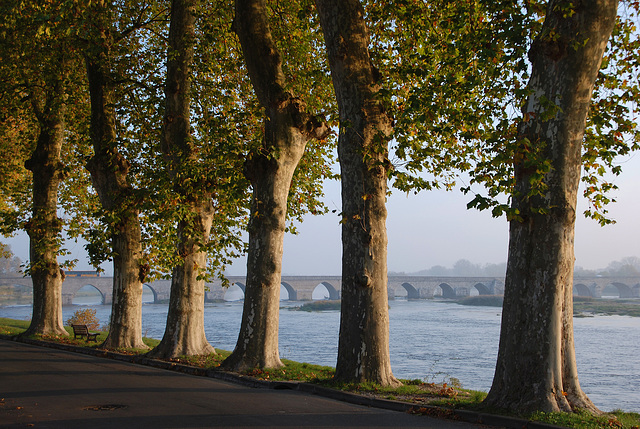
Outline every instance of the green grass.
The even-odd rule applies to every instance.
[[[482,401],[486,396],[486,392],[468,390],[452,386],[445,383],[441,384],[425,382],[417,379],[413,380],[400,380],[403,385],[394,387],[382,386],[375,383],[342,383],[330,379],[326,380],[319,380],[318,383],[335,389],[357,393],[371,394],[388,399],[405,401],[420,404],[439,405],[451,408],[463,408],[470,409],[477,408]]]
[[[252,369],[240,372],[241,374],[257,378],[262,380],[277,381],[316,382],[323,380],[330,380],[333,376],[335,368],[292,361],[286,359],[282,359],[284,366],[280,368]],[[199,356],[183,356],[171,360],[174,362],[209,369],[217,369],[221,364],[232,352],[216,348],[216,354],[203,355]]]
[[[597,429],[606,428],[637,429],[640,425],[640,414],[636,413],[627,413],[618,410],[611,413],[607,413],[600,416],[594,416],[586,412],[566,413],[547,413],[537,412],[527,417],[531,420],[576,429]]]
[[[172,360],[172,361],[187,365],[189,365],[207,369],[213,369],[218,368],[224,359],[229,356],[231,352],[224,350],[220,349],[216,349],[216,354],[203,355],[193,356],[181,356],[178,358]]]
[[[282,359],[284,366],[280,368],[254,369],[242,372],[243,374],[266,380],[277,381],[317,382],[326,381],[331,379],[335,372],[334,367],[323,366],[306,363],[303,363]]]
[[[29,337],[46,341],[53,341],[66,344],[93,348],[97,348],[106,338],[108,333],[105,331],[94,331],[99,333],[96,342],[87,342],[83,339],[74,339],[73,330],[70,326],[65,326],[65,330],[69,333],[69,337],[61,336],[46,336],[34,335]],[[5,318],[0,318],[0,334],[13,336],[18,335],[26,331],[30,324],[29,320],[20,320]],[[148,347],[152,348],[158,345],[160,341],[155,339],[143,337],[143,341]],[[145,353],[148,350],[142,349],[122,349],[115,351],[131,354]]]
[[[317,301],[306,303],[301,306],[295,307],[290,307],[290,309],[294,310],[311,312],[314,311],[327,311],[340,310],[341,306],[341,300],[320,300],[322,301]]]
[[[586,313],[608,315],[623,315],[635,317],[640,317],[640,300],[636,299],[614,299],[610,300],[606,299],[599,299],[580,297],[575,297],[573,306],[574,310],[574,315],[584,317]]]
[[[121,348],[113,349],[112,351],[130,355],[134,355],[143,354],[156,347],[160,342],[160,340],[144,337],[142,337],[143,343],[149,348]],[[101,344],[101,342],[105,340],[108,332],[96,331],[101,332],[98,336],[98,344],[92,343],[85,343],[86,347],[90,345],[94,347]]]
[[[482,401],[487,397],[487,392],[462,389],[459,394],[451,397],[444,397],[441,399],[436,399],[431,402],[431,405],[449,408],[472,410],[482,410]]]
[[[7,335],[16,335],[21,333],[25,331],[30,325],[30,321],[19,320],[6,318],[0,318],[0,334]]]

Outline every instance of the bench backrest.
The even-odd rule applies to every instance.
[[[88,333],[88,329],[87,325],[80,325],[72,324],[72,327],[74,331],[74,333],[81,334],[86,334]]]

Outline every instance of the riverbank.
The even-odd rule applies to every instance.
[[[585,297],[574,297],[574,317],[592,317],[595,315],[604,315],[608,316],[612,315],[640,317],[640,299],[600,299]],[[503,301],[503,296],[491,295],[479,295],[477,296],[467,297],[460,299],[450,300],[461,305],[495,307],[502,307]],[[320,311],[336,311],[340,310],[340,300],[323,300],[305,303],[295,308],[296,310],[309,312]]]
[[[640,299],[599,299],[584,297],[574,297],[574,317],[591,317],[595,315],[616,315],[623,316],[640,317]]]
[[[640,299],[607,299],[575,296],[574,299],[574,317],[590,317],[596,315],[604,315],[608,316],[612,315],[640,317]],[[491,295],[481,295],[477,296],[467,297],[457,300],[453,300],[457,303],[462,305],[479,306],[502,307],[503,297]]]
[[[582,413],[573,414],[559,413],[537,413],[527,416],[487,414],[480,404],[485,395],[481,392],[471,392],[452,386],[425,383],[419,380],[402,380],[405,385],[399,388],[385,388],[374,385],[349,385],[333,383],[330,379],[332,371],[312,365],[284,360],[285,367],[277,370],[255,370],[244,373],[230,373],[217,369],[220,359],[208,359],[200,360],[176,359],[166,361],[146,358],[141,351],[110,351],[101,349],[98,345],[68,338],[16,337],[15,333],[26,328],[28,322],[0,318],[0,339],[10,339],[36,345],[119,360],[202,376],[222,379],[254,387],[301,390],[351,403],[448,419],[512,428],[549,428],[558,427],[594,429],[605,427],[615,427],[621,429],[637,429],[640,424],[640,414],[617,411],[599,416],[592,416]],[[301,381],[299,377],[283,376],[293,366],[315,376],[310,379]],[[157,344],[157,340],[151,340],[150,345]],[[276,372],[279,378],[276,382]],[[100,337],[107,335],[103,332]]]
[[[307,302],[293,309],[300,311],[305,311],[309,312],[318,311],[333,311],[340,310],[341,306],[341,300],[321,300],[317,301]]]
[[[608,316],[615,315],[623,316],[640,317],[640,299],[601,299],[586,297],[574,297],[574,317],[592,317],[595,315],[604,315]],[[503,301],[503,296],[493,295],[480,295],[455,299],[450,301],[462,305],[473,306],[496,307],[502,307]],[[340,310],[340,300],[324,300],[305,303],[295,308],[296,310],[309,312],[320,311],[336,311]]]

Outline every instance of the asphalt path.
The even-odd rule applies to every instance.
[[[0,339],[0,427],[71,428],[179,428],[235,427],[386,428],[480,428],[485,426],[350,404],[320,396],[298,391],[254,388],[206,377],[201,377],[124,362],[41,347]]]

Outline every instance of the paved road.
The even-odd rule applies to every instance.
[[[478,428],[482,426],[354,405],[297,391],[252,388],[205,377],[200,377],[107,359],[61,351],[4,340],[0,340],[0,427],[71,428],[182,428],[232,427],[395,428]]]

